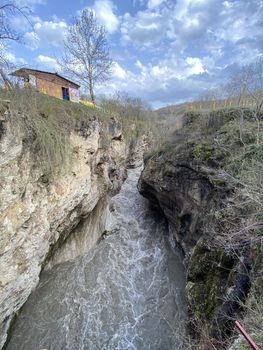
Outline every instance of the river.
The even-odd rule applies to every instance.
[[[40,283],[23,307],[17,319],[7,350],[124,350],[128,349],[141,350],[179,350],[183,331],[185,308],[184,298],[185,278],[181,255],[178,249],[172,245],[165,220],[149,208],[148,201],[138,194],[137,185],[140,169],[130,169],[128,173],[128,177],[121,190],[111,201],[113,230],[89,252],[70,261],[64,262],[41,274]]]

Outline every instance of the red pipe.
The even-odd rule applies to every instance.
[[[257,345],[252,339],[249,334],[248,334],[240,323],[241,322],[235,321],[235,325],[239,331],[244,337],[247,341],[251,347],[252,349],[256,350],[260,350],[260,349]]]

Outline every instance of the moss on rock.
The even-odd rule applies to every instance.
[[[249,271],[259,253],[251,254],[251,242],[259,243],[262,233],[258,223],[262,222],[263,189],[263,122],[262,113],[257,115],[258,119],[255,119],[255,111],[247,109],[223,109],[206,113],[190,112],[185,115],[182,129],[175,132],[172,138],[164,144],[160,150],[145,161],[145,167],[139,183],[141,193],[160,206],[175,232],[176,237],[186,252],[187,258],[187,281],[186,292],[191,333],[197,339],[201,339],[203,330],[196,328],[198,323],[209,331],[207,335],[214,339],[217,349],[226,348],[225,337],[229,336],[231,324],[230,320],[237,316],[248,293],[251,275]],[[257,276],[259,285],[262,281]]]

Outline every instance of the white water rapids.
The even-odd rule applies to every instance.
[[[11,350],[124,350],[128,349],[141,350],[180,350],[180,339],[183,333],[184,307],[183,297],[185,284],[184,277],[184,270],[179,252],[171,247],[167,227],[163,219],[149,208],[148,201],[139,195],[136,186],[140,170],[129,170],[129,175],[120,192],[112,200],[115,209],[113,213],[116,228],[89,252],[68,262],[57,265],[47,272],[42,273],[39,285],[29,298],[17,319],[11,339],[6,349]]]

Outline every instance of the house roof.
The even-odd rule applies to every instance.
[[[24,77],[28,77],[29,73],[30,74],[34,75],[34,73],[39,73],[46,74],[57,77],[66,81],[74,85],[78,88],[81,86],[72,81],[62,76],[57,73],[54,73],[46,71],[34,69],[25,68],[21,68],[11,73],[12,76]]]

